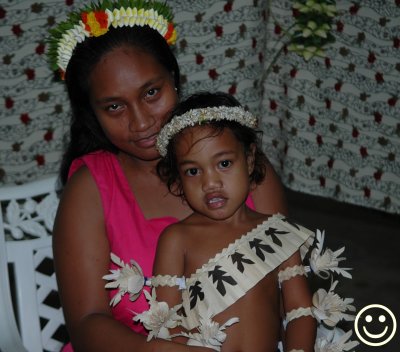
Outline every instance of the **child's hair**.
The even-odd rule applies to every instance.
[[[250,175],[250,182],[254,184],[260,184],[265,177],[268,160],[261,148],[261,131],[245,126],[235,121],[220,120],[216,121],[208,121],[202,124],[211,127],[211,133],[204,138],[219,136],[226,128],[231,130],[235,137],[242,145],[246,156],[251,153],[254,145],[254,167],[253,171]],[[178,117],[193,109],[227,106],[228,107],[241,107],[240,103],[232,96],[228,94],[220,92],[215,93],[201,92],[191,96],[177,105],[177,107],[173,110],[171,118],[178,116]],[[178,132],[168,143],[166,156],[161,159],[157,165],[157,172],[162,181],[166,184],[170,192],[175,195],[184,198],[183,189],[180,180],[178,167],[176,161],[176,155],[175,146],[180,134]]]
[[[75,158],[100,149],[115,153],[119,150],[111,143],[105,135],[90,104],[89,93],[89,77],[95,66],[103,56],[112,50],[121,47],[130,47],[151,55],[173,77],[178,93],[180,89],[180,75],[178,63],[170,47],[162,36],[155,30],[147,26],[135,26],[131,27],[111,28],[107,33],[98,37],[87,38],[76,46],[65,73],[65,79],[72,110],[70,136],[65,154],[62,162],[60,174],[62,182],[65,183],[70,165]]]

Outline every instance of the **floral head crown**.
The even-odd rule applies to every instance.
[[[225,120],[238,122],[238,123],[247,127],[254,128],[257,126],[257,118],[247,111],[246,111],[241,107],[235,107],[221,106],[219,107],[213,107],[194,109],[190,110],[183,114],[175,117],[161,129],[157,139],[156,147],[162,157],[165,157],[167,153],[168,144],[173,137],[185,128],[205,124],[211,121],[216,121]]]
[[[110,27],[125,27],[142,26],[146,25],[157,31],[164,37],[168,44],[173,45],[176,41],[176,30],[172,21],[173,17],[172,12],[166,4],[161,2],[149,0],[119,0],[115,1],[107,0],[103,0],[96,4],[92,4],[76,12],[70,13],[67,20],[61,23],[55,28],[50,30],[49,47],[48,54],[52,70],[60,70],[63,77],[75,47],[89,37],[97,37],[107,33]]]

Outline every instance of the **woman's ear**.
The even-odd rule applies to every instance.
[[[254,143],[252,143],[247,153],[247,157],[248,173],[250,175],[253,173],[254,169],[255,160],[256,144]]]

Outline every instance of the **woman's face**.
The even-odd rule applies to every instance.
[[[106,136],[120,151],[140,160],[149,161],[158,159],[159,155],[155,147],[156,139],[160,129],[177,103],[178,99],[172,75],[149,54],[130,47],[122,47],[114,49],[105,55],[94,68],[89,77],[90,95],[91,105]]]

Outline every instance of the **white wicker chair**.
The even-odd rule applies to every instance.
[[[0,204],[1,208],[0,217],[0,351],[5,352],[14,352],[27,351],[31,352],[48,351],[59,351],[67,338],[64,323],[64,319],[58,298],[56,281],[53,267],[52,242],[51,236],[54,219],[59,200],[56,191],[56,176],[18,186],[0,186]]]

